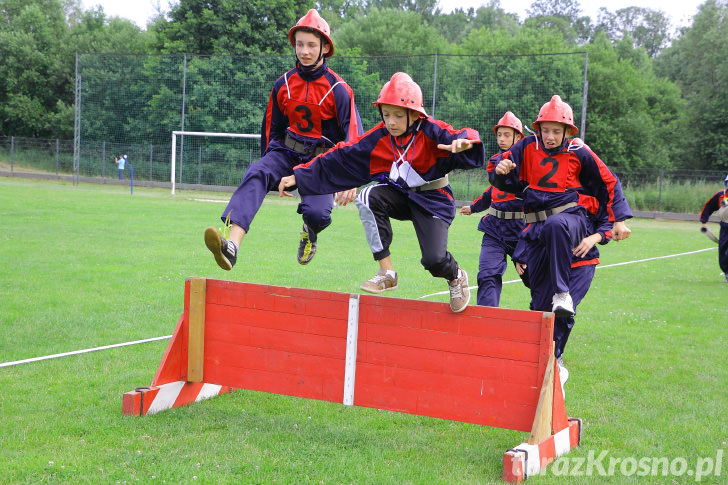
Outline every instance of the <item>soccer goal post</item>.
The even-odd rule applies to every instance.
[[[178,136],[182,137],[186,136],[209,137],[239,138],[260,139],[261,135],[259,134],[248,134],[228,133],[206,132],[182,131],[172,131],[171,162],[171,195],[175,194],[176,181],[175,183],[176,173],[177,139]]]

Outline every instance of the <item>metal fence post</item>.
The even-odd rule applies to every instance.
[[[662,193],[663,175],[663,171],[662,167],[659,171],[659,185],[658,200],[658,204],[657,208],[658,212],[661,212],[661,197]]]
[[[472,200],[471,196],[470,195],[471,179],[471,175],[469,171],[467,173],[467,200]]]
[[[586,135],[585,130],[587,111],[588,87],[588,51],[585,54],[585,59],[583,81],[582,104],[580,130],[581,136],[583,140],[586,140]]]
[[[431,117],[435,117],[436,96],[437,94],[437,68],[438,58],[437,54],[434,54],[434,58],[433,81],[433,95],[432,104]]]
[[[13,173],[14,161],[14,143],[15,137],[13,136],[11,136],[11,149],[10,158],[11,162],[10,167],[10,172]]]
[[[198,147],[198,184],[201,184],[201,162],[202,146]]]
[[[59,160],[60,144],[60,140],[56,138],[56,155],[55,159],[56,163],[56,175],[58,178],[59,172]]]
[[[182,94],[181,119],[181,126],[180,131],[185,131],[185,117],[186,89],[186,82],[187,60],[187,55],[184,53],[183,64]],[[182,180],[182,175],[184,156],[184,135],[181,135],[180,140],[179,174],[179,183],[181,186]]]

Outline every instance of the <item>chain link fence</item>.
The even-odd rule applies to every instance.
[[[114,158],[126,154],[134,167],[135,184],[171,186],[172,131],[258,134],[273,82],[294,65],[291,56],[219,56],[78,54],[76,65],[76,95],[74,140],[47,140],[0,136],[0,173],[79,178],[119,183]],[[328,65],[352,87],[365,130],[379,122],[379,113],[371,106],[383,84],[397,71],[407,72],[422,86],[427,113],[458,128],[467,126],[479,130],[488,155],[498,151],[492,127],[507,109],[514,112],[528,128],[543,103],[556,93],[572,106],[580,132],[584,137],[587,92],[586,77],[588,59],[585,53],[496,56],[438,55],[387,57],[331,57]],[[202,188],[231,191],[238,185],[249,165],[260,158],[260,141],[253,139],[186,135],[177,139],[175,180],[178,188]],[[619,160],[606,162],[620,176],[628,199],[635,210],[695,214],[721,186],[725,174],[713,171],[653,170],[641,171],[619,166]],[[489,184],[484,170],[454,171],[450,178],[456,198],[464,204],[479,196]]]
[[[295,64],[291,56],[221,56],[78,54],[76,72],[76,105],[74,174],[86,177],[109,176],[108,168],[114,157],[127,153],[140,181],[171,182],[171,131],[258,134],[273,82]],[[394,72],[407,72],[422,87],[427,113],[458,128],[467,126],[479,130],[489,155],[498,151],[492,127],[506,110],[513,111],[528,127],[541,106],[556,93],[571,105],[583,130],[585,113],[587,56],[584,52],[563,54],[495,56],[435,55],[389,57],[331,57],[328,65],[352,87],[364,129],[369,129],[379,122],[379,112],[370,104]],[[181,136],[177,144],[175,181],[181,189],[186,185],[237,186],[248,166],[260,158],[260,143],[251,139],[190,136]],[[458,198],[468,199],[483,188],[485,175],[481,173],[453,174]]]
[[[698,214],[709,198],[722,188],[726,174],[720,171],[658,170],[626,170],[618,166],[612,166],[613,171],[620,177],[626,195],[633,210],[661,213]],[[0,175],[7,176],[73,178],[73,140],[23,138],[8,136],[0,136]],[[490,185],[484,170],[455,171],[450,178],[457,200],[465,205],[477,197]],[[191,173],[196,171],[197,179],[187,178],[189,187],[204,189],[232,191],[238,182],[231,184],[222,183],[227,176],[222,172],[212,185],[202,184],[202,168],[203,164],[202,147],[188,148],[187,164]],[[149,159],[134,160],[135,184],[169,186],[169,182],[153,182],[155,145],[149,144]],[[83,176],[86,180],[104,183],[117,183],[117,169],[111,158],[100,165],[98,175]],[[102,143],[101,153],[115,153],[129,147]],[[249,164],[259,153],[251,148],[240,155],[249,157]],[[169,163],[158,162],[163,170],[169,168]],[[157,151],[162,152],[168,148],[160,144]],[[231,166],[229,171],[238,177],[236,170]],[[192,156],[195,152],[199,155],[196,159]]]

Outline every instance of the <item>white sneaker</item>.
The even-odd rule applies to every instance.
[[[560,381],[562,392],[562,394],[565,398],[565,393],[564,386],[569,377],[569,373],[568,369],[564,366],[563,358],[560,356],[557,360],[557,364],[559,372]]]
[[[552,311],[554,313],[559,317],[567,317],[575,315],[572,299],[568,292],[563,292],[554,294],[552,301],[553,304]]]
[[[466,309],[470,299],[470,292],[468,284],[468,276],[464,269],[459,268],[458,278],[449,283],[448,281],[450,296],[450,307],[453,312],[458,313]]]

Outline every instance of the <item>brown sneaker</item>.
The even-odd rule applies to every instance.
[[[468,284],[468,277],[466,271],[459,267],[459,275],[457,279],[450,282],[448,282],[450,294],[450,306],[452,311],[456,313],[463,311],[468,305],[470,298],[470,290]]]
[[[385,273],[380,272],[360,286],[361,289],[370,293],[378,294],[387,291],[397,289],[397,276],[393,277]]]

